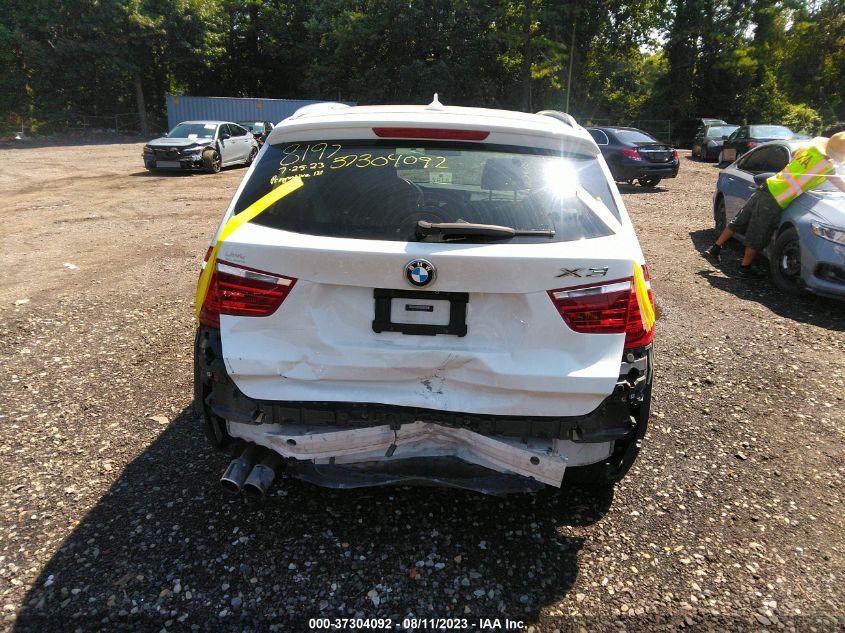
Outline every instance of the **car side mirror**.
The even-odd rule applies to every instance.
[[[754,183],[759,186],[765,183],[767,179],[775,175],[773,172],[764,172],[753,175]]]
[[[220,139],[222,140],[226,140],[232,137],[231,136],[230,134],[226,132],[222,132],[220,135]]]

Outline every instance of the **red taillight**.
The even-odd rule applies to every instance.
[[[402,138],[425,139],[454,140],[482,141],[488,137],[491,132],[484,130],[448,129],[426,128],[396,127],[373,127],[373,131],[379,138]]]
[[[630,149],[622,148],[621,153],[625,156],[634,160],[643,160],[639,153],[637,149]]]
[[[677,150],[673,150],[673,158],[675,161],[679,160],[679,155]]]
[[[567,325],[574,331],[584,333],[621,333],[625,331],[629,308],[629,297],[631,293],[631,280],[621,280],[594,286],[549,291],[550,296]]]
[[[761,143],[754,141],[748,141],[747,145],[749,149],[757,146]]]
[[[575,332],[600,334],[609,333],[626,333],[624,348],[641,347],[653,341],[653,329],[645,331],[631,278],[589,286],[583,286],[549,291],[549,296],[568,326]],[[648,294],[653,303],[653,292],[649,286]],[[644,276],[648,281],[648,273],[644,266]]]
[[[210,281],[207,293],[200,314],[200,322],[210,327],[220,328],[220,314],[238,316],[263,317],[272,315],[280,306],[295,284],[296,279],[253,269],[218,260]]]
[[[647,330],[643,326],[641,313],[639,308],[639,304],[636,298],[636,294],[632,289],[629,299],[629,306],[628,319],[625,330],[626,336],[624,347],[628,348],[641,347],[649,344],[653,341],[654,335],[654,328]],[[648,291],[648,295],[651,302],[654,306],[654,293],[649,283]],[[644,266],[644,275],[647,281],[648,277],[647,271]]]

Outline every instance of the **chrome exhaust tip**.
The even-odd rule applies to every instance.
[[[253,443],[249,443],[240,455],[231,461],[220,480],[221,487],[227,492],[231,494],[236,495],[241,491],[259,453],[259,447]]]
[[[282,463],[281,457],[274,450],[269,450],[262,461],[253,467],[242,487],[242,491],[247,498],[258,501],[264,499],[275,478],[277,469]]]

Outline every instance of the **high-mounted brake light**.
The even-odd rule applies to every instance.
[[[631,278],[626,278],[593,285],[554,290],[548,292],[551,299],[568,326],[575,332],[603,334],[608,333],[626,333],[624,348],[642,347],[652,342],[654,329],[645,329]],[[648,282],[649,299],[653,302],[653,292]],[[643,267],[644,278],[649,280],[647,269]]]
[[[272,315],[280,306],[295,284],[296,279],[242,266],[221,260],[217,260],[200,314],[200,322],[204,325],[215,328],[220,328],[220,314],[238,316],[263,317]]]
[[[447,129],[429,128],[397,127],[373,127],[373,132],[380,138],[436,139],[439,140],[456,140],[481,141],[485,139],[489,136],[490,132],[486,130]]]
[[[637,149],[630,149],[624,148],[620,151],[625,156],[634,160],[643,160]]]

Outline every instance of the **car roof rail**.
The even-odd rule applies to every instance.
[[[537,115],[548,116],[558,120],[574,128],[578,128],[580,127],[576,120],[569,114],[564,112],[553,110],[543,110],[536,113]]]

